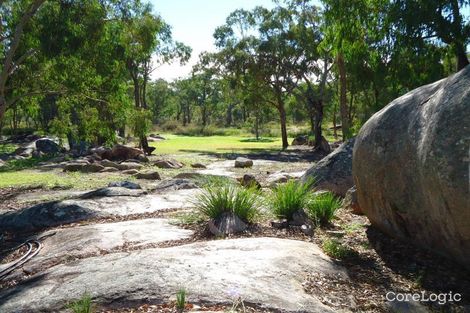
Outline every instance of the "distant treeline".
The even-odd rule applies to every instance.
[[[147,146],[146,135],[153,123],[168,130],[181,126],[196,125],[202,130],[207,126],[248,128],[258,135],[266,123],[279,123],[284,148],[288,145],[287,123],[308,124],[316,145],[320,146],[324,121],[341,126],[344,138],[351,137],[371,115],[395,98],[419,86],[442,78],[468,65],[467,47],[470,36],[469,17],[462,14],[470,5],[470,1],[414,0],[356,0],[352,1],[322,0],[320,8],[308,0],[278,1],[273,9],[258,7],[250,11],[237,10],[228,16],[225,24],[217,28],[213,34],[218,51],[201,54],[189,77],[172,82],[151,81],[150,77],[160,64],[178,61],[184,63],[190,58],[191,48],[172,40],[171,27],[155,14],[149,4],[138,0],[5,0],[0,2],[0,128],[10,132],[26,127],[68,139],[71,146],[79,142],[102,144],[115,142],[117,135],[125,136],[128,132],[139,138],[143,147]]]

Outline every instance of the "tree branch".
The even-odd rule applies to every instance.
[[[34,0],[27,12],[22,16],[17,26],[16,26],[12,41],[8,51],[4,60],[2,71],[0,75],[0,93],[4,95],[4,90],[10,73],[13,61],[14,56],[19,45],[25,26],[28,22],[34,15],[39,8],[46,0]]]

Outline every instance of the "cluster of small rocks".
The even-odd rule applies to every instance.
[[[41,137],[34,135],[29,135],[31,136],[21,137],[19,141],[22,144],[14,152],[9,154],[5,153],[0,155],[0,160],[4,162],[11,160],[19,160],[26,159],[32,157],[54,156],[65,152],[65,149],[60,146],[57,139],[46,137]],[[13,142],[18,143],[17,139],[11,138],[4,142]]]

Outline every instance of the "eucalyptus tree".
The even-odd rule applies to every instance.
[[[26,49],[21,52],[20,45],[26,28],[33,17],[46,0],[19,1],[3,0],[0,3],[0,62],[1,66],[0,73],[0,121],[1,121],[8,107],[14,104],[22,98],[27,96],[30,93],[19,94],[15,94],[9,84],[12,78],[28,57],[36,52],[32,49]]]
[[[295,54],[295,50],[289,43],[289,27],[292,20],[288,9],[278,6],[271,10],[260,7],[256,8],[252,11],[237,10],[228,17],[225,25],[215,30],[216,45],[223,50],[230,51],[231,56],[225,60],[230,63],[229,68],[241,67],[242,71],[270,92],[263,100],[275,107],[279,114],[281,130],[282,144],[284,150],[288,145],[287,124],[285,104],[286,97],[291,94],[299,79],[298,73],[295,66],[302,56]]]
[[[324,39],[323,28],[324,20],[319,7],[309,0],[291,0],[286,2],[286,7],[289,11],[292,18],[289,30],[289,44],[296,50],[294,55],[300,55],[299,61],[295,65],[298,75],[304,84],[298,84],[297,93],[297,97],[307,104],[307,108],[311,124],[311,131],[315,137],[315,148],[322,148],[322,141],[324,141],[322,134],[323,113],[327,98],[327,82],[332,80],[331,70],[333,64],[332,60],[331,49],[323,43]]]
[[[147,99],[147,87],[151,74],[155,69],[157,65],[171,62],[175,59],[179,59],[182,63],[186,61],[190,58],[191,49],[183,44],[172,40],[171,29],[169,25],[159,16],[152,13],[152,6],[148,3],[143,3],[138,0],[133,1],[129,1],[117,7],[117,13],[120,18],[123,25],[122,44],[125,62],[133,87],[133,97],[136,110],[134,122],[134,130],[139,130],[135,135],[139,137],[140,141],[140,145],[147,153],[151,152],[147,141],[146,134],[147,130],[137,125],[148,125],[149,114],[145,112],[148,108]]]
[[[401,36],[404,39],[402,43],[412,46],[418,41],[422,40],[433,41],[437,43],[441,42],[449,46],[456,59],[456,70],[460,70],[469,64],[466,48],[470,41],[470,17],[468,13],[464,16],[463,12],[470,10],[470,0],[428,0],[424,1],[408,0],[393,0],[390,12],[391,18],[397,31]]]

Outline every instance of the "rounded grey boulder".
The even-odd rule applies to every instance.
[[[301,178],[302,182],[307,183],[313,180],[315,188],[319,190],[328,190],[340,196],[344,197],[348,190],[354,185],[352,177],[352,152],[355,140],[354,137],[345,142],[331,153],[311,167]]]
[[[470,65],[460,72],[446,79],[418,88],[395,100],[372,117],[361,129],[356,139],[353,156],[353,173],[359,204],[373,225],[392,236],[400,238],[452,258],[470,268],[470,201],[469,178],[470,122]]]

